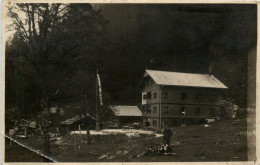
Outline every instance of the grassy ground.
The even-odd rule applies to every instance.
[[[173,134],[171,141],[171,147],[178,156],[139,156],[145,152],[147,147],[154,145],[157,146],[162,142],[162,137],[157,138],[153,135],[140,135],[140,137],[128,137],[122,134],[114,135],[101,135],[91,136],[92,140],[92,144],[90,145],[84,144],[80,145],[80,149],[78,151],[78,145],[75,152],[75,145],[69,145],[67,149],[63,150],[53,143],[51,146],[52,156],[55,160],[64,162],[68,161],[87,162],[155,162],[165,161],[169,162],[174,161],[247,161],[247,147],[246,124],[246,119],[237,120],[226,121],[228,120],[211,123],[209,127],[205,127],[204,125],[194,125],[183,127],[178,127],[172,128]],[[14,151],[13,147],[7,147],[6,154],[10,154],[15,155],[20,153]],[[17,160],[12,155],[12,159]],[[10,155],[8,160],[11,160]]]
[[[42,157],[34,152],[33,152],[26,148],[21,146],[14,142],[11,143],[11,147],[10,144],[10,140],[7,138],[5,138],[5,161],[8,162],[39,162],[43,161],[43,157]]]

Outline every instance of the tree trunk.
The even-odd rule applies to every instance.
[[[47,95],[46,88],[46,80],[44,75],[43,73],[42,82],[42,97],[41,104],[42,112],[44,112],[44,115],[42,116],[44,119],[45,122],[46,120],[46,125],[44,127],[45,131],[44,129],[44,145],[43,152],[46,156],[50,157],[51,156],[50,145],[49,127],[50,123],[49,116],[50,112],[49,111],[49,99]]]

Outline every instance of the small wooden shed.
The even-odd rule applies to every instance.
[[[113,113],[114,117],[114,120],[109,123],[108,127],[120,128],[126,126],[133,126],[137,124],[142,123],[142,113],[140,109],[136,106],[120,105],[111,105],[107,108]]]
[[[77,115],[71,118],[64,120],[66,121],[61,121],[60,125],[66,130],[66,132],[74,130],[77,130],[80,124],[82,130],[83,129],[90,129],[95,127],[95,125],[96,119],[90,115],[88,114],[86,115]]]

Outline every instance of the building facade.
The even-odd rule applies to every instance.
[[[222,108],[220,104],[221,96],[223,89],[227,89],[227,87],[212,75],[183,73],[173,72],[158,71],[152,70],[146,70],[143,81],[142,98],[143,116],[145,124],[155,128],[162,128],[166,126],[176,126],[184,124],[198,123],[206,119],[216,119],[220,117]]]

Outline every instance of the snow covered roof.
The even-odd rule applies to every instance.
[[[116,116],[132,116],[141,117],[142,115],[142,113],[140,109],[136,106],[132,106],[118,105],[110,105],[109,108],[113,111]]]
[[[227,89],[228,87],[226,86],[214,76],[209,74],[202,74],[188,73],[174,72],[164,71],[150,70],[146,70],[144,77],[150,76],[158,85],[180,86],[196,87],[215,88]]]

